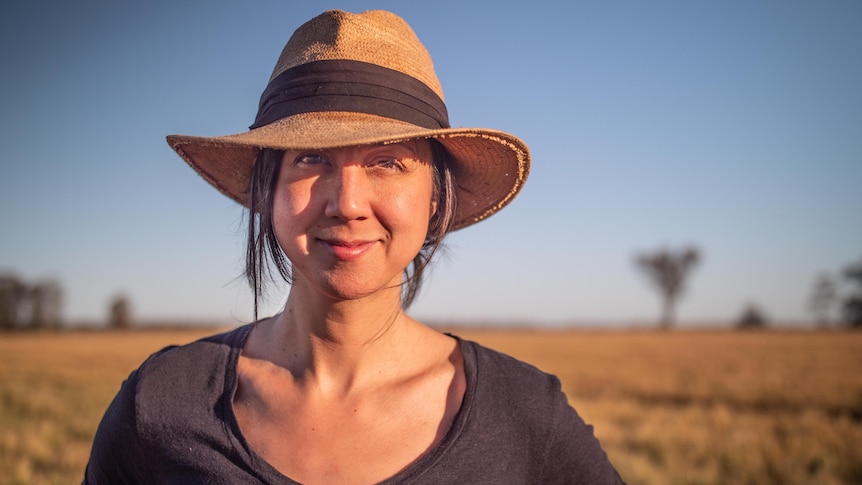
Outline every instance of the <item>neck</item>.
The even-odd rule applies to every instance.
[[[324,392],[345,395],[381,378],[383,374],[396,372],[399,366],[395,364],[409,355],[406,351],[409,337],[419,325],[402,311],[400,300],[400,287],[380,292],[371,297],[354,300],[324,300],[303,290],[302,286],[294,286],[288,299],[284,312],[276,317],[266,332],[270,360],[290,370],[300,385],[306,385]]]

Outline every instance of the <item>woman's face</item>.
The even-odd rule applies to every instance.
[[[273,201],[273,225],[278,242],[292,264],[295,285],[308,285],[335,299],[355,299],[370,295],[380,289],[400,286],[403,271],[421,249],[427,234],[429,220],[434,210],[432,199],[433,183],[431,150],[427,142],[423,140],[387,145],[374,145],[322,150],[285,151]]]

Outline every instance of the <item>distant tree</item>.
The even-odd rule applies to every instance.
[[[757,305],[750,303],[744,309],[737,322],[737,328],[742,329],[761,329],[766,327],[768,323],[768,319],[763,312]]]
[[[817,278],[813,287],[811,297],[809,302],[809,306],[817,326],[822,327],[828,327],[830,320],[830,314],[833,306],[837,300],[837,288],[835,282],[829,275],[824,273]]]
[[[27,298],[27,286],[17,275],[7,273],[0,276],[0,329],[14,329],[22,325],[22,316],[24,311]]]
[[[47,280],[35,284],[29,288],[30,312],[30,326],[33,328],[55,328],[60,326],[62,318],[62,289],[59,283],[54,280]]]
[[[692,247],[674,251],[667,249],[660,249],[653,252],[640,254],[636,258],[637,265],[648,277],[660,294],[662,301],[662,311],[660,323],[661,328],[669,328],[673,326],[675,321],[675,306],[683,292],[686,279],[689,273],[700,260],[700,252]]]
[[[116,295],[111,301],[109,305],[109,327],[116,329],[123,329],[131,327],[132,325],[131,303],[128,297],[124,295]]]
[[[853,264],[844,269],[844,275],[845,279],[849,280],[853,286],[853,293],[846,297],[843,303],[842,311],[844,320],[848,326],[857,328],[862,327],[862,260],[859,263]]]

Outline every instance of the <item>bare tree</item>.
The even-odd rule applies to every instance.
[[[132,323],[131,304],[129,298],[124,295],[116,295],[111,301],[109,305],[109,327],[116,329],[123,329],[131,327]]]
[[[837,299],[837,290],[835,282],[828,274],[824,273],[817,278],[812,289],[812,294],[809,302],[809,306],[817,326],[824,328],[829,325],[831,310]]]
[[[21,279],[17,275],[9,273],[0,276],[0,328],[5,329],[40,328],[49,328],[59,326],[62,319],[62,288],[56,280],[49,279],[31,285]]]
[[[30,326],[33,328],[55,328],[60,326],[62,318],[62,289],[59,283],[54,280],[46,280],[35,284],[29,288],[30,310]]]
[[[19,327],[22,323],[22,315],[25,309],[25,305],[27,296],[27,286],[16,274],[7,274],[0,275],[0,329],[14,329]]]
[[[636,258],[637,265],[647,276],[659,292],[662,299],[662,311],[660,325],[663,329],[672,327],[675,321],[675,307],[677,302],[684,290],[685,281],[689,273],[700,260],[700,253],[696,248],[691,247],[676,251],[665,249],[660,249],[653,252],[640,254]]]
[[[844,275],[845,279],[850,280],[854,287],[855,292],[847,297],[843,303],[842,311],[845,322],[851,327],[859,328],[862,327],[862,260],[859,263],[853,264],[844,269]]]

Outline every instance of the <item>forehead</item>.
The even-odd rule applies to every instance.
[[[432,151],[429,141],[424,139],[412,139],[388,143],[384,143],[346,147],[335,150],[340,151],[359,153],[378,153],[389,154],[402,157],[412,157],[422,161],[432,162]]]
[[[361,157],[365,155],[383,155],[414,158],[421,161],[429,163],[433,161],[433,153],[430,141],[425,139],[413,139],[386,143],[329,148],[311,151],[319,151],[323,153],[339,156],[356,157]],[[284,155],[295,154],[309,151],[306,149],[286,149]]]
[[[408,149],[416,155],[429,156],[431,155],[431,146],[429,140],[425,139],[414,139],[410,140],[401,141],[388,144],[380,144],[383,146],[389,146],[402,147]]]

